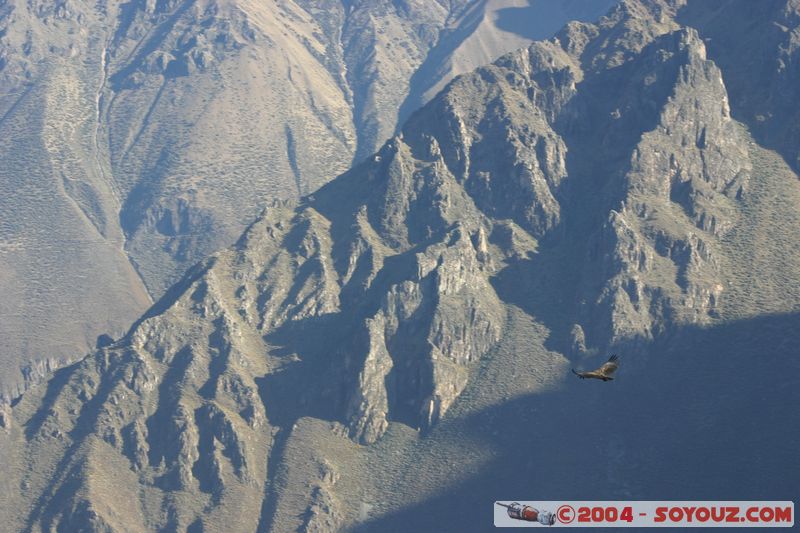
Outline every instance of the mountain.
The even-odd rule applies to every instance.
[[[0,5],[0,170],[2,222],[0,226],[0,323],[0,396],[7,402],[40,376],[119,334],[194,263],[218,248],[230,245],[271,199],[298,199],[367,155],[395,132],[400,107],[410,114],[437,88],[456,75],[530,42],[530,34],[518,35],[504,21],[511,9],[517,21],[536,20],[536,37],[548,37],[572,17],[598,17],[611,1],[572,0],[562,8],[528,6],[510,0],[417,2],[357,1],[141,0],[88,2],[84,0],[40,1],[5,0]]]
[[[799,440],[795,370],[800,308],[800,180],[787,149],[748,118],[746,68],[715,61],[706,31],[724,31],[701,5],[653,0],[625,0],[595,24],[571,22],[551,40],[537,42],[452,81],[375,154],[299,201],[274,201],[233,245],[197,264],[133,325],[126,337],[59,371],[3,411],[0,437],[1,490],[8,496],[0,518],[14,530],[363,531],[479,531],[488,528],[496,499],[793,499],[800,491],[795,451]],[[568,372],[604,360],[611,349],[620,354],[621,368],[614,383],[585,383]],[[761,14],[788,18],[794,3]],[[738,11],[722,3],[716,7],[733,19]]]

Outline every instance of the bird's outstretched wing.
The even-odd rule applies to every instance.
[[[612,374],[618,369],[618,356],[615,354],[609,358],[609,360],[596,370],[590,371],[579,372],[572,368],[572,372],[582,379],[591,378],[596,379],[600,379],[604,381],[613,380]]]
[[[615,354],[610,357],[608,361],[601,366],[597,371],[603,375],[610,377],[618,368],[618,356]]]

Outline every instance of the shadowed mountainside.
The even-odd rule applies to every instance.
[[[690,484],[681,497],[772,497],[790,500],[797,490],[789,462],[797,445],[794,378],[800,298],[800,179],[780,154],[759,144],[730,111],[725,73],[708,55],[698,31],[676,22],[680,6],[667,2],[627,0],[596,24],[571,23],[551,40],[539,42],[453,81],[371,157],[298,203],[274,202],[233,245],[197,265],[120,339],[59,372],[3,412],[0,438],[1,490],[10,497],[0,519],[15,529],[206,530],[397,530],[401,525],[474,530],[488,528],[492,503],[500,498],[671,497]],[[624,358],[618,380],[609,383],[580,382],[567,369],[594,366],[614,350]],[[463,513],[447,521],[449,505]],[[745,480],[734,493],[731,475]]]
[[[756,5],[742,0],[727,2],[713,0],[708,2],[690,2],[680,13],[679,21],[697,29],[708,44],[709,56],[725,71],[734,117],[748,125],[759,143],[778,151],[796,171],[800,170],[800,160],[797,106],[793,105],[800,95],[796,81],[800,67],[800,2],[771,0]]]
[[[584,383],[565,373],[555,389],[516,397],[483,409],[464,409],[418,442],[415,471],[423,472],[447,460],[472,474],[436,491],[403,510],[355,527],[353,531],[483,531],[492,524],[494,501],[506,499],[529,500],[597,500],[620,499],[653,500],[787,500],[800,494],[800,470],[792,457],[800,436],[797,432],[800,421],[795,406],[800,400],[796,378],[800,314],[756,317],[708,328],[685,327],[645,348],[649,358],[642,365],[630,360],[632,354],[623,354],[621,371],[613,384]],[[499,349],[485,366],[516,382],[534,378],[536,370],[519,365],[510,351],[528,347],[509,343],[507,351]],[[395,487],[402,500],[416,491],[416,478],[407,476]],[[485,450],[479,461],[458,452],[466,444]],[[491,387],[491,381],[481,381],[481,387]],[[483,388],[473,395],[487,395]]]

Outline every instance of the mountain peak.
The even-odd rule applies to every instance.
[[[756,143],[735,110],[747,108],[729,89],[729,71],[719,64],[702,25],[681,23],[682,3],[626,1],[596,24],[571,24],[553,39],[501,56],[496,62],[454,79],[374,154],[296,203],[273,202],[234,244],[193,267],[119,342],[99,349],[20,398],[0,436],[13,481],[23,492],[8,491],[26,514],[8,522],[33,527],[186,528],[389,529],[398,523],[475,528],[474,511],[441,514],[441,501],[463,511],[505,484],[524,490],[534,474],[566,494],[579,472],[594,494],[637,495],[655,477],[676,495],[693,479],[701,489],[723,490],[729,484],[730,460],[704,465],[712,474],[697,480],[696,435],[737,457],[763,443],[745,434],[719,445],[717,433],[763,418],[765,385],[794,390],[776,371],[763,370],[770,378],[730,371],[760,357],[763,342],[779,368],[782,331],[795,322],[799,294],[788,281],[800,272],[796,210],[787,207],[800,198],[800,181],[778,154]],[[625,353],[625,375],[610,388],[576,388],[567,369],[611,352]],[[130,508],[118,512],[107,500],[112,480],[129,492]],[[769,488],[779,470],[764,472],[759,462],[749,474]],[[696,400],[710,389],[731,400],[712,407]],[[720,382],[731,380],[753,401],[737,400]],[[413,517],[400,510],[412,504],[435,510]],[[690,444],[691,451],[675,453],[675,443]]]

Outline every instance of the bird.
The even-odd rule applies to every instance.
[[[615,379],[611,376],[618,368],[618,356],[614,353],[599,369],[591,371],[577,372],[573,367],[572,372],[575,374],[581,379],[591,378],[606,381]]]

